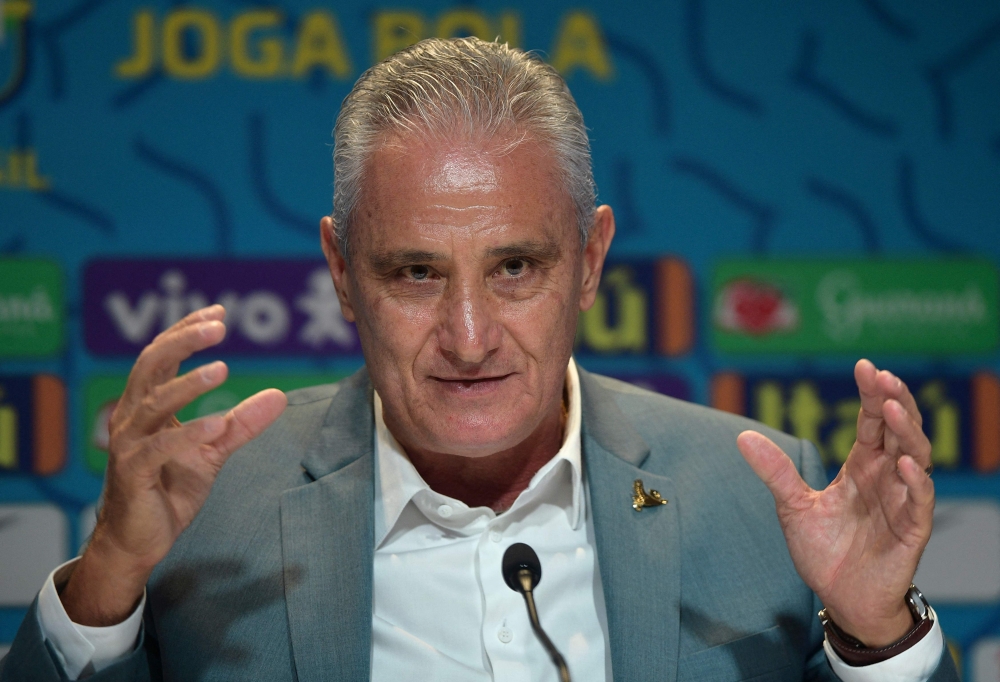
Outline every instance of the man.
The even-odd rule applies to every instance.
[[[84,556],[53,573],[19,631],[0,679],[361,680],[550,680],[554,672],[527,622],[520,596],[505,588],[499,570],[504,547],[528,541],[541,555],[544,578],[536,590],[540,614],[577,680],[693,679],[957,679],[938,626],[918,595],[907,590],[931,530],[933,502],[929,448],[912,395],[898,379],[862,360],[855,369],[862,400],[857,443],[836,481],[820,493],[822,473],[814,447],[739,418],[651,394],[577,369],[571,354],[578,313],[592,304],[615,227],[610,207],[597,207],[582,117],[562,80],[546,64],[505,46],[468,39],[419,43],[366,72],[345,101],[336,126],[334,214],[321,222],[322,243],[345,317],[357,324],[367,368],[341,384],[293,392],[263,391],[225,414],[179,424],[173,413],[226,378],[221,361],[175,377],[181,360],[222,340],[224,311],[217,306],[196,312],[159,336],[139,357],[113,418],[104,505]]]

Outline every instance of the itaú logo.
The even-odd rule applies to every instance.
[[[33,7],[30,0],[0,0],[0,106],[12,99],[21,88],[27,69],[28,50],[27,41],[27,22],[32,12]]]

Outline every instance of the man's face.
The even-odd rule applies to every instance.
[[[546,418],[558,413],[579,310],[591,304],[614,225],[607,208],[600,241],[581,253],[576,214],[548,150],[528,140],[505,154],[468,142],[442,143],[411,135],[391,140],[370,158],[365,185],[351,228],[351,261],[348,266],[337,251],[329,219],[323,219],[324,244],[347,320],[355,320],[373,384],[382,398],[386,423],[405,448],[434,453],[478,457],[513,448],[533,436]]]

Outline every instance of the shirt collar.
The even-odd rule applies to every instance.
[[[380,396],[376,390],[374,398],[375,442],[375,543],[376,549],[397,523],[409,502],[423,491],[428,491],[458,509],[468,510],[463,502],[433,492],[417,471],[385,424]],[[571,502],[566,512],[570,524],[576,531],[583,519],[585,499],[583,491],[581,440],[581,398],[579,376],[575,361],[571,358],[567,367],[566,382],[569,406],[562,446],[555,456],[534,475],[527,489],[518,496],[511,509],[530,503],[551,499],[566,498],[563,486],[567,485],[567,477],[557,475],[567,464],[570,468]],[[483,509],[487,515],[494,515],[493,510]]]

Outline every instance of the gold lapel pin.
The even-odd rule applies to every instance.
[[[635,511],[641,512],[643,508],[659,506],[668,504],[668,500],[662,498],[661,494],[655,490],[645,491],[642,479],[636,479],[633,485],[632,506]]]

